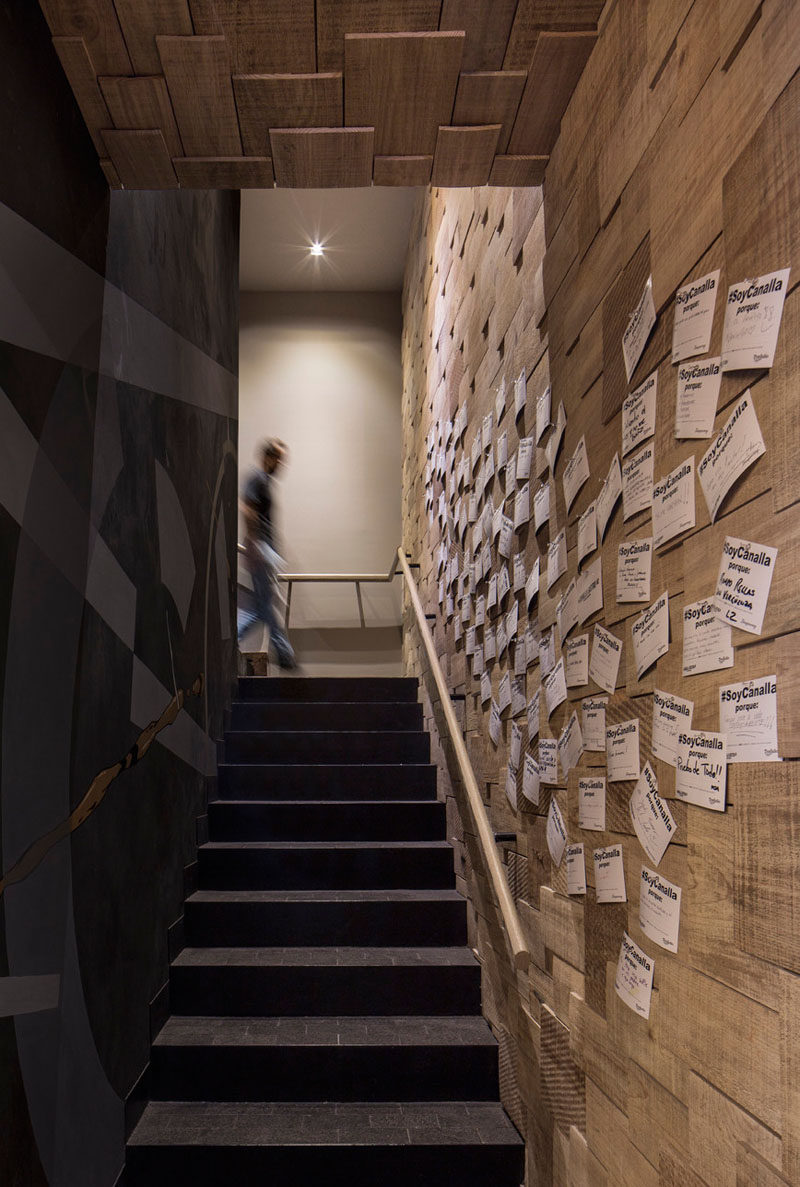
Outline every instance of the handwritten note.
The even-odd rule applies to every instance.
[[[650,600],[650,591],[653,545],[653,537],[632,540],[619,545],[618,552],[616,597],[617,603],[645,602]]]
[[[723,546],[723,551],[713,604],[720,619],[727,624],[755,635],[761,635],[771,583],[778,552],[776,548],[733,537],[726,537]]]
[[[725,735],[709,732],[688,732],[679,734],[677,747],[676,796],[680,799],[719,812],[725,811],[726,793],[727,747]]]
[[[731,415],[718,436],[698,465],[698,474],[712,522],[714,521],[725,496],[733,484],[766,450],[749,390],[738,400]]]
[[[647,280],[644,290],[636,308],[630,318],[623,335],[622,346],[627,379],[630,380],[656,321],[656,314],[652,292],[652,275]]]
[[[784,302],[788,288],[790,269],[787,268],[736,283],[729,286],[722,339],[722,361],[723,371],[754,368],[768,368],[772,366],[781,322]]]
[[[680,464],[667,476],[654,485],[652,496],[652,514],[654,547],[658,548],[679,534],[695,525],[694,457],[690,457]]]
[[[615,991],[624,1003],[641,1017],[648,1019],[650,1013],[654,968],[654,962],[624,931],[615,978]]]
[[[678,382],[675,425],[675,437],[679,439],[697,439],[708,438],[712,435],[722,375],[721,358],[704,359],[681,365],[678,370]]]
[[[690,282],[678,289],[676,294],[671,361],[676,364],[683,359],[703,354],[709,349],[720,269]]]
[[[626,455],[654,434],[655,430],[656,403],[657,395],[657,371],[653,371],[623,402],[622,415],[622,455]]]

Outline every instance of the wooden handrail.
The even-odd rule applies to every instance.
[[[457,720],[414,578],[402,548],[398,548],[397,557],[404,576],[419,630],[439,695],[447,729],[466,792],[489,877],[499,905],[514,963],[517,968],[527,968],[530,958],[530,952],[524,937],[517,910],[495,845],[494,836],[480,793],[461,730]]]

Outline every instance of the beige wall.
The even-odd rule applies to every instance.
[[[800,826],[800,734],[795,657],[800,649],[798,416],[800,281],[798,9],[782,0],[741,6],[713,0],[607,4],[596,47],[567,112],[541,190],[432,190],[420,211],[404,294],[404,543],[423,560],[423,595],[450,686],[464,694],[467,743],[495,830],[516,835],[503,849],[533,960],[519,977],[510,967],[468,816],[458,817],[459,789],[438,749],[460,884],[472,897],[472,938],[481,948],[484,1008],[500,1040],[503,1100],[528,1139],[528,1187],[648,1187],[800,1183],[800,871],[796,849]],[[631,658],[631,624],[644,607],[616,602],[616,555],[621,541],[653,534],[649,510],[626,521],[618,504],[601,546],[605,606],[571,633],[591,635],[597,621],[623,640],[623,662],[608,707],[608,723],[640,719],[640,766],[650,760],[677,830],[657,869],[682,891],[679,950],[670,953],[647,937],[638,923],[641,865],[654,868],[634,833],[628,806],[634,782],[608,784],[605,832],[579,828],[577,778],[605,773],[605,753],[584,754],[578,768],[540,792],[538,805],[505,796],[511,722],[505,717],[498,747],[489,740],[488,711],[445,607],[439,606],[434,556],[442,539],[464,570],[462,541],[427,511],[443,490],[455,512],[462,490],[433,478],[426,492],[426,439],[445,450],[447,422],[465,405],[469,423],[453,457],[456,468],[495,401],[495,386],[525,370],[528,400],[516,421],[510,393],[499,432],[507,431],[509,456],[534,429],[536,399],[551,383],[554,411],[563,399],[568,427],[552,474],[540,447],[531,475],[531,494],[549,481],[553,520],[537,535],[530,524],[514,537],[528,571],[560,529],[567,533],[568,570],[519,620],[536,635],[554,625],[558,600],[577,571],[577,523],[621,448],[621,404],[626,394],[657,370],[656,480],[693,455],[696,466],[712,442],[674,439],[676,372],[670,358],[676,287],[721,268],[709,356],[719,355],[728,284],[793,266],[773,368],[723,375],[715,434],[749,387],[767,450],[730,490],[713,525],[699,481],[695,482],[696,525],[655,551],[650,601],[670,592],[670,650],[638,680]],[[717,813],[676,799],[675,769],[652,752],[653,689],[693,700],[695,728],[719,730],[719,686],[773,674],[778,683],[778,745],[785,762],[729,765],[727,809]],[[733,632],[734,666],[686,678],[682,676],[683,606],[713,593],[726,534],[779,548],[763,632]],[[614,976],[624,930],[655,962],[650,1020],[637,1016],[615,993]],[[560,806],[570,842],[584,842],[587,894],[568,896],[563,862],[557,869],[548,852],[544,825],[552,799]],[[651,273],[658,321],[629,386],[622,366],[621,333]],[[623,847],[628,902],[602,905],[596,901],[592,849],[611,844]],[[567,701],[548,715],[542,692],[538,735],[555,739],[583,698],[601,691],[593,683],[569,689]],[[564,467],[584,435],[591,475],[568,512],[563,495]],[[493,697],[512,664],[512,652],[489,664]],[[529,700],[542,684],[538,660],[524,674]],[[425,672],[411,630],[406,653],[410,671]],[[496,508],[505,496],[497,476],[487,487]],[[437,727],[436,702],[425,693],[428,724]],[[523,744],[538,750],[522,713]]]
[[[258,442],[268,435],[285,439],[291,454],[279,482],[277,520],[286,566],[293,572],[385,571],[400,539],[401,429],[400,300],[396,293],[246,293],[241,294],[239,457],[242,477],[253,463]],[[361,645],[353,658],[335,653],[346,649],[343,636],[330,633],[359,625],[358,607],[353,586],[295,586],[291,620],[295,629],[316,632],[306,637],[306,671],[313,651],[313,662],[365,662]],[[366,624],[379,629],[399,621],[399,599],[395,586],[365,585],[362,594]],[[386,662],[383,636],[380,664]]]

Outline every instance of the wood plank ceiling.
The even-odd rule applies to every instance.
[[[602,0],[311,0],[40,0],[56,49],[112,188],[336,187],[433,183],[440,186],[540,184],[562,115],[595,42]]]

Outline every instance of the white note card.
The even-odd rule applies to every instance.
[[[749,388],[736,404],[728,420],[718,436],[698,465],[698,476],[713,523],[725,496],[735,481],[764,453],[766,449],[750,394]]]
[[[588,683],[589,639],[588,634],[583,634],[568,640],[566,646],[565,677],[567,688],[579,687]]]
[[[598,538],[602,542],[609,521],[614,508],[622,493],[622,479],[619,455],[615,454],[606,477],[596,500],[596,514]]]
[[[552,738],[540,738],[538,746],[538,763],[541,783],[551,785],[558,783],[558,763],[557,740]]]
[[[670,882],[662,876],[643,865],[641,873],[639,909],[639,924],[645,934],[658,945],[672,952],[677,952],[680,917],[681,888]]]
[[[679,289],[676,294],[671,361],[676,364],[683,359],[706,353],[710,345],[714,310],[720,273],[719,269],[703,277],[691,281]]]
[[[622,641],[599,624],[595,624],[593,642],[589,671],[589,678],[607,692],[613,694],[615,690],[622,650]]]
[[[657,867],[676,829],[675,822],[667,806],[659,795],[656,776],[649,762],[644,766],[630,799],[629,804],[630,815],[638,840],[650,859]]]
[[[700,731],[679,734],[677,749],[676,798],[722,813],[725,809],[726,797],[727,748],[725,736],[719,733]]]
[[[776,548],[733,537],[725,537],[722,556],[713,603],[720,621],[755,635],[761,635],[773,573],[778,553]]]
[[[491,740],[496,747],[499,743],[501,730],[501,723],[500,710],[496,701],[492,698],[491,703],[489,726],[489,732]]]
[[[554,472],[555,464],[566,426],[566,415],[563,401],[560,400],[554,428],[545,448],[545,453],[552,474]]]
[[[597,536],[596,505],[594,501],[589,504],[586,511],[579,517],[577,537],[578,564],[595,550],[597,546]]]
[[[567,894],[572,895],[586,895],[586,879],[584,849],[583,843],[576,843],[566,846],[566,860]]]
[[[560,638],[564,641],[568,633],[577,624],[578,616],[577,584],[573,577],[557,604],[556,612]]]
[[[566,844],[566,828],[563,817],[554,794],[551,798],[546,827],[546,837],[549,853],[555,866],[559,868]]]
[[[565,678],[564,662],[562,657],[553,669],[543,680],[547,706],[547,714],[549,718],[555,709],[567,698],[567,692]]]
[[[550,485],[548,481],[537,489],[534,495],[534,525],[537,532],[550,519]]]
[[[516,464],[516,477],[517,481],[529,479],[533,449],[533,439],[530,437],[522,437],[519,441]]]
[[[581,624],[585,622],[594,614],[603,609],[602,559],[600,555],[578,574],[577,582],[578,620]]]
[[[680,365],[678,372],[678,380],[675,425],[675,438],[680,439],[697,439],[710,438],[713,431],[722,376],[721,360],[718,356]]]
[[[694,458],[691,456],[682,462],[667,476],[654,485],[652,495],[652,518],[654,545],[656,549],[685,530],[695,526]]]
[[[578,779],[579,828],[591,831],[605,831],[606,823],[606,778],[599,776],[586,776]]]
[[[501,678],[498,688],[498,706],[501,713],[511,706],[511,679],[510,675],[507,671]]]
[[[650,510],[653,496],[654,444],[649,442],[640,452],[628,459],[622,467],[623,496],[623,520],[626,521],[641,512]]]
[[[506,775],[505,786],[506,796],[512,808],[517,810],[517,771],[509,764],[507,768]]]
[[[640,770],[639,759],[639,719],[635,718],[612,726],[607,726],[606,733],[607,776],[609,782],[626,781],[638,779]]]
[[[539,734],[540,704],[540,686],[530,699],[527,706],[527,717],[529,740],[534,738]]]
[[[534,599],[538,596],[540,576],[540,558],[537,556],[525,583],[525,599],[526,605],[529,611]]]
[[[555,666],[555,629],[554,627],[540,637],[539,644],[539,659],[542,678],[550,674]]]
[[[558,753],[565,779],[573,767],[577,766],[583,751],[583,743],[579,720],[574,710],[560,734],[558,741]]]
[[[624,872],[623,850],[621,843],[596,849],[593,852],[596,900],[599,903],[621,903],[627,901]]]
[[[715,603],[709,599],[685,605],[683,609],[683,655],[682,674],[686,676],[733,667],[734,660],[731,628],[718,618]]]
[[[651,373],[640,386],[630,393],[623,403],[622,414],[622,456],[626,455],[653,435],[655,431],[656,401],[657,395],[657,370]]]
[[[565,465],[562,482],[567,512],[569,511],[582,486],[589,477],[590,473],[585,437],[582,435],[572,455]]]
[[[781,322],[784,302],[788,287],[790,268],[734,283],[729,287],[722,335],[722,365],[724,371],[755,368],[768,368],[772,366]]]
[[[694,703],[685,699],[659,689],[654,689],[653,704],[652,750],[655,757],[673,767],[677,766],[677,741],[679,733],[691,731]]]
[[[606,726],[606,706],[608,702],[608,697],[592,697],[582,700],[582,731],[584,739],[584,750],[594,752],[605,752],[606,744],[605,734]]]
[[[526,404],[526,372],[524,368],[519,374],[515,381],[514,396],[515,418],[519,416]]]
[[[616,597],[617,603],[649,602],[650,598],[650,590],[653,548],[653,537],[645,537],[620,544],[618,548]]]
[[[637,680],[662,656],[667,653],[669,646],[669,618],[668,593],[666,589],[659,598],[645,611],[635,619],[632,625],[632,641]]]
[[[563,574],[567,568],[567,555],[566,532],[563,528],[548,546],[547,563],[547,572],[546,587],[548,591]]]
[[[656,314],[652,292],[652,276],[649,276],[641,297],[629,320],[623,335],[622,346],[627,379],[630,380],[656,321]]]
[[[648,1019],[650,1013],[654,968],[654,962],[624,931],[615,978],[615,991],[624,1003],[641,1017]]]
[[[523,794],[526,799],[537,807],[539,803],[540,776],[539,765],[534,756],[530,753],[526,753],[524,758],[523,781]]]
[[[720,716],[720,732],[727,738],[727,763],[764,762],[780,761],[777,730],[777,680],[775,674],[750,681],[721,686],[719,690]]]
[[[535,429],[536,442],[538,443],[550,423],[551,409],[551,387],[548,385],[542,394],[537,398],[536,405],[536,431]]]

